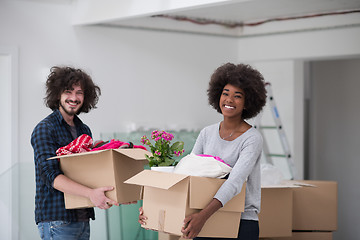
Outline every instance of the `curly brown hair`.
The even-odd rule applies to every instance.
[[[46,82],[46,95],[44,99],[46,106],[53,110],[59,109],[60,103],[60,97],[62,93],[66,90],[71,89],[74,84],[80,84],[84,93],[84,101],[82,106],[77,113],[78,115],[82,112],[87,113],[93,108],[95,108],[101,94],[101,89],[96,85],[95,85],[91,78],[87,73],[80,69],[76,69],[68,66],[64,67],[55,66],[51,68],[51,69]]]
[[[220,98],[224,87],[228,84],[241,88],[245,93],[245,102],[244,109],[242,113],[242,119],[249,119],[255,117],[262,109],[266,103],[266,92],[264,79],[261,73],[253,68],[249,65],[244,64],[240,64],[236,65],[231,63],[226,63],[216,69],[212,75],[209,83],[209,87],[207,91],[209,104],[221,114],[221,110],[219,104]]]

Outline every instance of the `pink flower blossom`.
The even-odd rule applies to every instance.
[[[174,139],[174,135],[165,131],[154,130],[151,134],[151,138],[149,139],[144,135],[141,139],[141,143],[149,146],[153,155],[152,156],[145,155],[149,161],[149,166],[158,166],[158,164],[162,164],[166,162],[166,164],[175,164],[177,160],[172,159],[173,155],[180,156],[184,151],[183,146],[184,144],[181,140],[171,145],[171,141]],[[156,144],[151,144],[150,139],[154,140]]]
[[[151,138],[154,139],[160,135],[159,131],[158,130],[154,130],[151,135]]]
[[[162,134],[162,138],[166,141],[170,141],[173,140],[174,137],[173,134],[165,132]]]
[[[145,136],[141,137],[141,143],[144,144],[146,143],[147,137],[144,135]]]

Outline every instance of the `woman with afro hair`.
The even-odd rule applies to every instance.
[[[245,120],[256,116],[262,109],[266,102],[266,96],[265,83],[262,74],[249,65],[226,63],[216,69],[211,78],[207,92],[209,104],[218,112],[224,116],[222,121],[206,127],[200,133],[193,148],[192,153],[197,154],[205,154],[219,157],[232,167],[232,169],[227,179],[219,189],[209,204],[204,209],[199,212],[186,217],[182,230],[184,238],[206,239],[197,236],[210,216],[223,206],[236,195],[240,193],[243,185],[246,180],[246,186],[245,209],[241,216],[241,220],[239,228],[238,239],[246,240],[259,239],[258,213],[260,212],[261,196],[260,163],[263,142],[261,134]]]

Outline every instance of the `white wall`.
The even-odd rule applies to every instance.
[[[137,126],[170,127],[198,129],[219,119],[220,115],[207,106],[206,89],[210,74],[219,65],[228,61],[237,61],[237,44],[235,39],[209,38],[204,36],[171,34],[97,27],[74,27],[70,24],[71,10],[69,5],[42,1],[0,1],[0,27],[1,33],[0,46],[13,46],[19,48],[19,143],[20,179],[20,239],[37,239],[37,231],[34,221],[34,200],[35,186],[32,148],[30,144],[30,135],[36,124],[51,112],[43,105],[44,89],[44,70],[58,64],[69,64],[88,70],[102,90],[102,95],[96,110],[80,116],[93,130],[94,138],[99,138],[101,132],[112,132],[126,129],[130,122]],[[102,222],[96,221],[91,225],[95,228]],[[93,234],[93,240],[98,237]]]
[[[78,46],[82,54],[80,62],[87,60],[92,70],[94,78],[101,84],[103,94],[97,110],[83,117],[93,128],[97,132],[104,132],[118,130],[126,130],[126,126],[133,122],[137,125],[168,127],[173,126],[180,128],[199,128],[211,122],[216,113],[207,107],[206,89],[210,74],[216,66],[224,62],[236,60],[236,53],[231,50],[237,47],[235,41],[227,39],[220,39],[223,43],[220,48],[216,39],[212,39],[190,35],[181,37],[177,35],[164,33],[142,32],[108,28],[95,27],[91,28],[77,28],[76,33],[78,37],[78,41],[84,43]],[[107,116],[102,122],[96,121],[96,116]],[[100,42],[102,45],[95,48]]]
[[[43,105],[44,87],[44,70],[58,64],[70,64],[87,70],[102,89],[102,95],[97,109],[80,117],[93,129],[94,138],[99,138],[101,132],[127,130],[130,125],[143,126],[186,128],[197,129],[219,120],[221,116],[207,106],[206,90],[209,77],[217,66],[228,61],[235,62],[239,61],[252,63],[262,71],[267,80],[271,79],[278,101],[280,110],[295,153],[299,153],[298,166],[302,167],[302,130],[302,120],[296,119],[302,117],[302,80],[303,60],[323,58],[353,57],[360,54],[360,28],[330,29],[321,31],[303,32],[238,39],[145,31],[98,27],[74,27],[70,24],[72,16],[71,7],[58,1],[49,1],[1,0],[0,5],[0,46],[8,46],[17,47],[19,51],[19,147],[19,159],[21,163],[20,194],[20,239],[37,238],[33,215],[35,186],[34,182],[33,155],[30,143],[30,135],[35,125],[51,111]],[[300,105],[300,109],[293,108]]]
[[[12,134],[11,123],[11,98],[12,94],[11,89],[11,57],[0,52],[0,82],[1,86],[0,91],[0,101],[2,104],[2,111],[3,113],[0,119],[0,130],[1,134],[0,145],[0,151],[2,154],[2,159],[0,167],[0,214],[3,218],[11,221],[0,221],[0,239],[11,239],[11,222],[12,217],[11,210],[11,190],[12,184],[11,179],[12,155],[11,151],[7,151],[11,148],[11,138]]]
[[[17,145],[18,141],[18,90],[17,68],[18,52],[16,47],[4,47],[0,46],[0,81],[1,85],[0,92],[0,98],[2,114],[0,120],[0,130],[1,134],[0,147],[0,152],[2,153],[0,171],[0,239],[17,239],[18,225],[19,218],[18,213],[19,213],[18,206],[19,201],[18,196],[19,181],[18,174],[19,170],[18,157],[18,149]]]

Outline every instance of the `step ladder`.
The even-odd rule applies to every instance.
[[[267,102],[269,105],[275,125],[276,126],[270,126],[262,125],[261,122],[264,110],[256,116],[254,123],[254,127],[262,134],[263,138],[263,150],[266,162],[270,164],[274,165],[273,157],[282,158],[287,162],[288,169],[292,180],[296,178],[296,171],[289,145],[280,117],[272,91],[271,84],[268,82],[264,84],[267,91]],[[269,146],[265,134],[265,130],[277,131],[279,138],[283,151],[283,153],[270,153]]]

